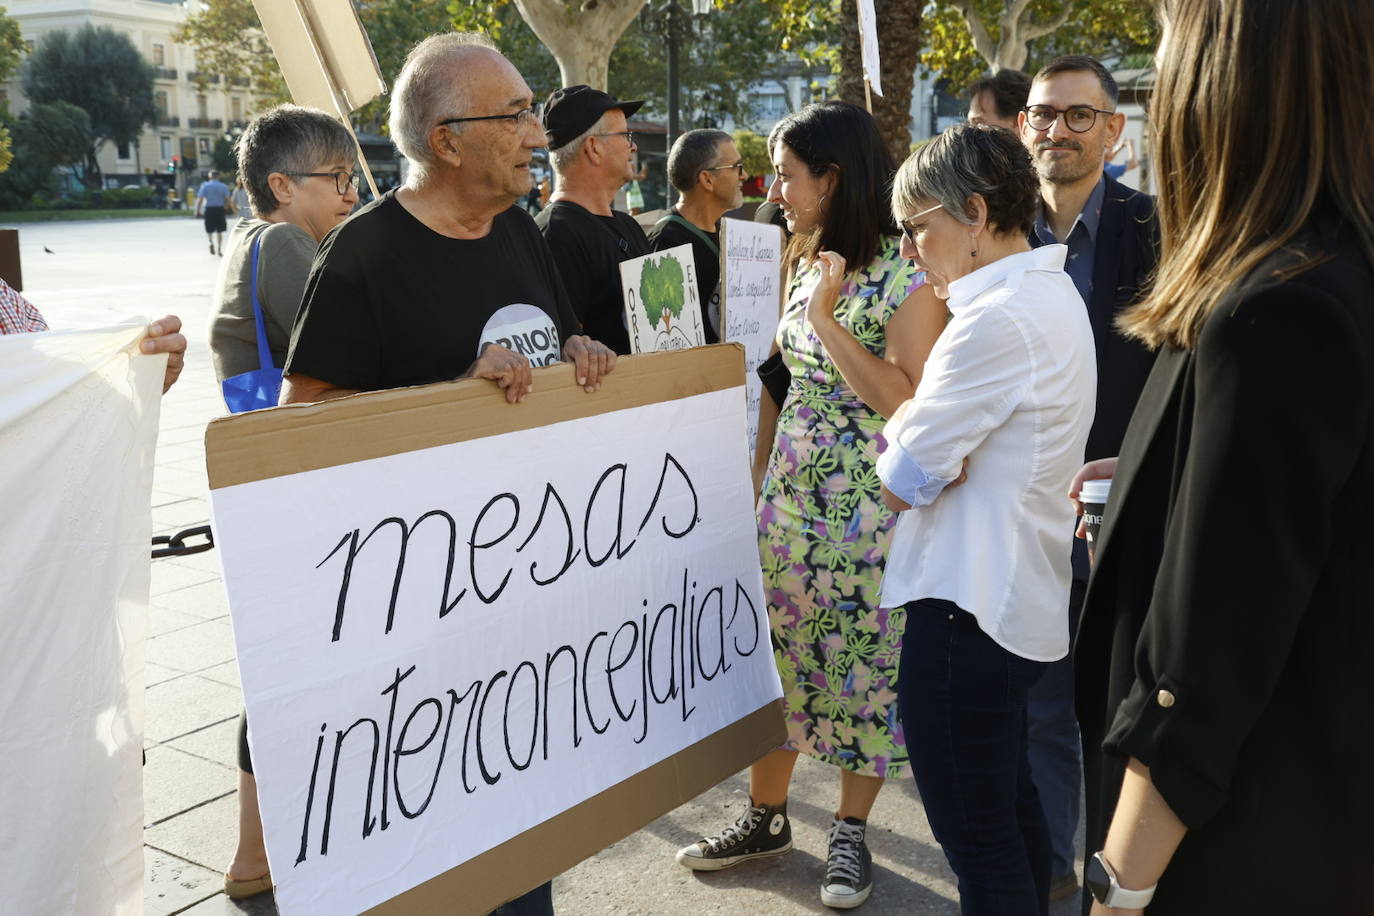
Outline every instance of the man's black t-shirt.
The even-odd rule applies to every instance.
[[[622,283],[618,264],[623,261],[651,253],[651,249],[642,229],[631,215],[615,210],[612,216],[599,216],[568,200],[557,200],[535,217],[552,253],[574,311],[582,325],[584,333],[612,348],[618,354],[630,354],[629,336],[625,326]]]
[[[454,379],[465,373],[487,343],[496,343],[526,356],[535,367],[561,361],[562,342],[581,329],[561,285],[551,255],[528,213],[514,206],[494,218],[491,231],[483,238],[463,241],[438,234],[416,219],[396,200],[394,189],[357,213],[326,236],[315,259],[294,326],[284,371],[313,377],[338,387],[377,390]]]
[[[692,244],[697,280],[697,287],[702,298],[701,308],[706,344],[719,343],[720,311],[720,290],[719,233],[697,229],[707,236],[715,246],[714,250],[695,232],[675,221],[665,217],[649,231],[648,238],[654,251],[660,251],[688,244]]]

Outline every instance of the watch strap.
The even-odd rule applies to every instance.
[[[1092,858],[1106,873],[1109,879],[1109,888],[1104,896],[1098,897],[1095,887],[1093,896],[1108,907],[1128,909],[1143,909],[1151,902],[1158,884],[1139,890],[1132,890],[1121,887],[1115,870],[1102,852],[1097,852]]]

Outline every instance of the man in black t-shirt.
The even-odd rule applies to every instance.
[[[686,244],[692,245],[700,295],[706,343],[717,343],[720,339],[721,321],[719,284],[720,272],[719,223],[723,214],[741,205],[743,200],[742,182],[747,175],[733,138],[724,131],[709,129],[687,131],[674,143],[668,159],[668,179],[680,195],[678,204],[647,234],[654,251],[658,251]]]
[[[412,50],[393,90],[391,134],[412,165],[406,184],[361,209],[324,239],[311,271],[293,330],[286,366],[281,403],[322,400],[364,390],[376,390],[472,376],[495,380],[511,402],[522,400],[531,387],[530,368],[566,360],[576,362],[579,382],[591,392],[614,364],[614,352],[580,333],[582,326],[571,307],[551,255],[528,213],[512,204],[531,189],[530,154],[544,143],[538,110],[521,74],[481,36],[452,34],[431,37]]]
[[[617,190],[635,176],[634,157],[637,147],[626,121],[644,102],[621,101],[583,84],[554,91],[545,105],[544,124],[550,158],[558,181],[550,205],[535,218],[553,254],[573,308],[588,334],[626,355],[631,351],[624,316],[623,298],[619,262],[651,253],[643,231],[631,215],[611,208]]]

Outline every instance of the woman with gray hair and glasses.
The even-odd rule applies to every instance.
[[[342,123],[320,110],[283,104],[265,112],[252,121],[238,140],[239,178],[248,192],[253,217],[239,220],[230,234],[228,250],[213,304],[210,331],[211,358],[219,381],[260,367],[253,304],[253,249],[257,248],[256,288],[274,367],[284,365],[291,331],[313,259],[324,236],[347,217],[358,202],[355,143]]]
[[[256,291],[273,367],[284,365],[291,331],[316,251],[322,238],[347,217],[357,202],[356,147],[348,131],[338,120],[319,110],[284,104],[261,114],[250,123],[238,141],[239,178],[247,190],[253,213],[235,224],[213,303],[210,334],[212,360],[218,381],[260,368],[253,295]],[[238,733],[239,791],[239,841],[224,882],[226,896],[243,899],[272,889],[257,800],[257,789],[248,747],[246,716],[241,716]]]
[[[1051,855],[1046,822],[1030,773],[1027,752],[1026,690],[1070,647],[1067,616],[1073,512],[1062,497],[1080,464],[1094,411],[1096,376],[1093,337],[1084,303],[1063,268],[1067,249],[1059,244],[1032,250],[1027,241],[1040,195],[1030,155],[1011,132],[962,124],[943,133],[906,160],[894,180],[892,210],[903,231],[902,255],[915,260],[946,299],[952,317],[930,355],[914,395],[885,426],[888,449],[876,463],[886,505],[899,514],[882,589],[882,607],[905,607],[907,618],[898,678],[899,706],[914,775],[934,834],[958,878],[963,914],[1047,914]]]

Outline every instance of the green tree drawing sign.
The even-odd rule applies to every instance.
[[[672,256],[665,256],[656,263],[651,261],[644,264],[641,275],[639,293],[651,326],[656,327],[662,320],[666,329],[671,331],[672,318],[681,316],[685,301],[684,276],[681,264]]]

